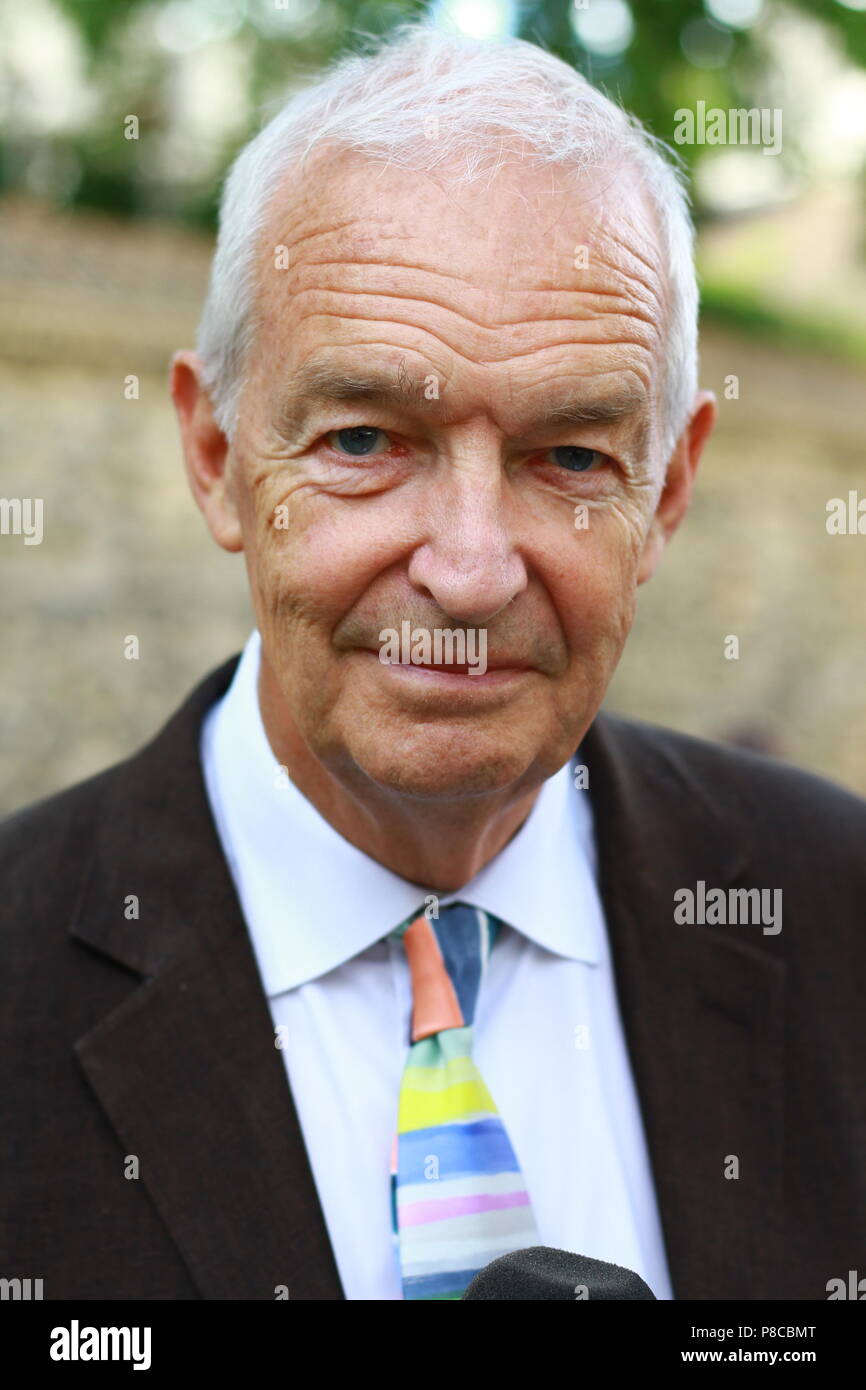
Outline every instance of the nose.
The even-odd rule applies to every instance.
[[[498,453],[485,449],[483,458],[475,450],[470,462],[449,461],[442,469],[426,501],[426,538],[414,551],[409,565],[408,578],[416,589],[430,597],[449,618],[470,626],[482,626],[489,622],[528,586],[527,568],[515,542],[515,499],[510,496]]]

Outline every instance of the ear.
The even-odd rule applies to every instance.
[[[175,354],[170,365],[169,386],[178,419],[189,486],[215,541],[228,552],[238,552],[243,548],[241,527],[231,485],[229,464],[231,451],[228,440],[216,423],[211,399],[204,380],[203,364],[195,352],[184,350]]]
[[[716,399],[711,391],[698,391],[695,397],[690,418],[677,443],[668,465],[661,494],[646,537],[637,575],[637,583],[642,584],[652,577],[667,545],[686,513],[691,499],[695,476],[702,451],[715,423],[717,415]]]

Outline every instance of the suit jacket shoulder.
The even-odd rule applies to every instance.
[[[742,824],[766,829],[768,841],[800,833],[840,835],[845,847],[861,844],[866,821],[866,799],[827,778],[769,756],[637,720],[624,718],[606,711],[598,715],[593,728],[599,731],[606,744],[616,745],[617,759],[628,765],[661,795],[713,800],[721,813]]]
[[[0,878],[5,888],[0,900],[0,926],[4,932],[2,951],[14,951],[10,933],[25,953],[36,944],[43,930],[64,941],[69,918],[75,915],[76,901],[89,870],[96,839],[104,825],[106,805],[114,805],[118,787],[129,788],[119,795],[130,813],[141,821],[146,807],[133,796],[136,789],[147,787],[147,799],[157,812],[159,780],[167,778],[173,756],[185,757],[185,772],[191,771],[189,733],[197,729],[208,707],[226,690],[238,662],[237,655],[202,679],[157,733],[137,753],[80,782],[23,807],[0,820]]]

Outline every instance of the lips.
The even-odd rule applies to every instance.
[[[492,659],[488,657],[485,664],[487,670],[502,669],[534,669],[533,664],[520,657],[500,657]],[[466,672],[470,668],[468,663],[443,663],[439,664],[413,661],[402,662],[394,661],[382,664],[414,666],[420,669]],[[359,649],[369,653],[380,659],[379,649],[369,647],[364,647]]]
[[[383,664],[390,666],[439,673],[446,675],[470,675],[478,671],[478,666],[465,663],[448,663],[402,662],[392,661]],[[535,669],[531,664],[519,657],[510,658],[504,657],[492,661],[488,659],[484,664],[484,671],[478,674],[487,674],[491,672],[516,671],[529,671]],[[371,648],[361,648],[366,652],[380,660],[379,652]]]

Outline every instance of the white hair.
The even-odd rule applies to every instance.
[[[284,178],[322,141],[411,170],[447,169],[449,176],[465,184],[495,170],[507,159],[562,166],[575,172],[625,164],[636,172],[656,214],[667,281],[666,357],[661,390],[661,451],[665,462],[687,421],[697,382],[697,288],[693,255],[694,235],[685,180],[676,154],[563,61],[535,45],[519,39],[475,39],[435,27],[426,21],[409,21],[359,52],[343,56],[309,85],[292,94],[271,121],[238,154],[228,174],[221,197],[218,238],[196,343],[219,427],[233,441],[247,357],[256,329],[254,314],[257,249],[272,200]]]

